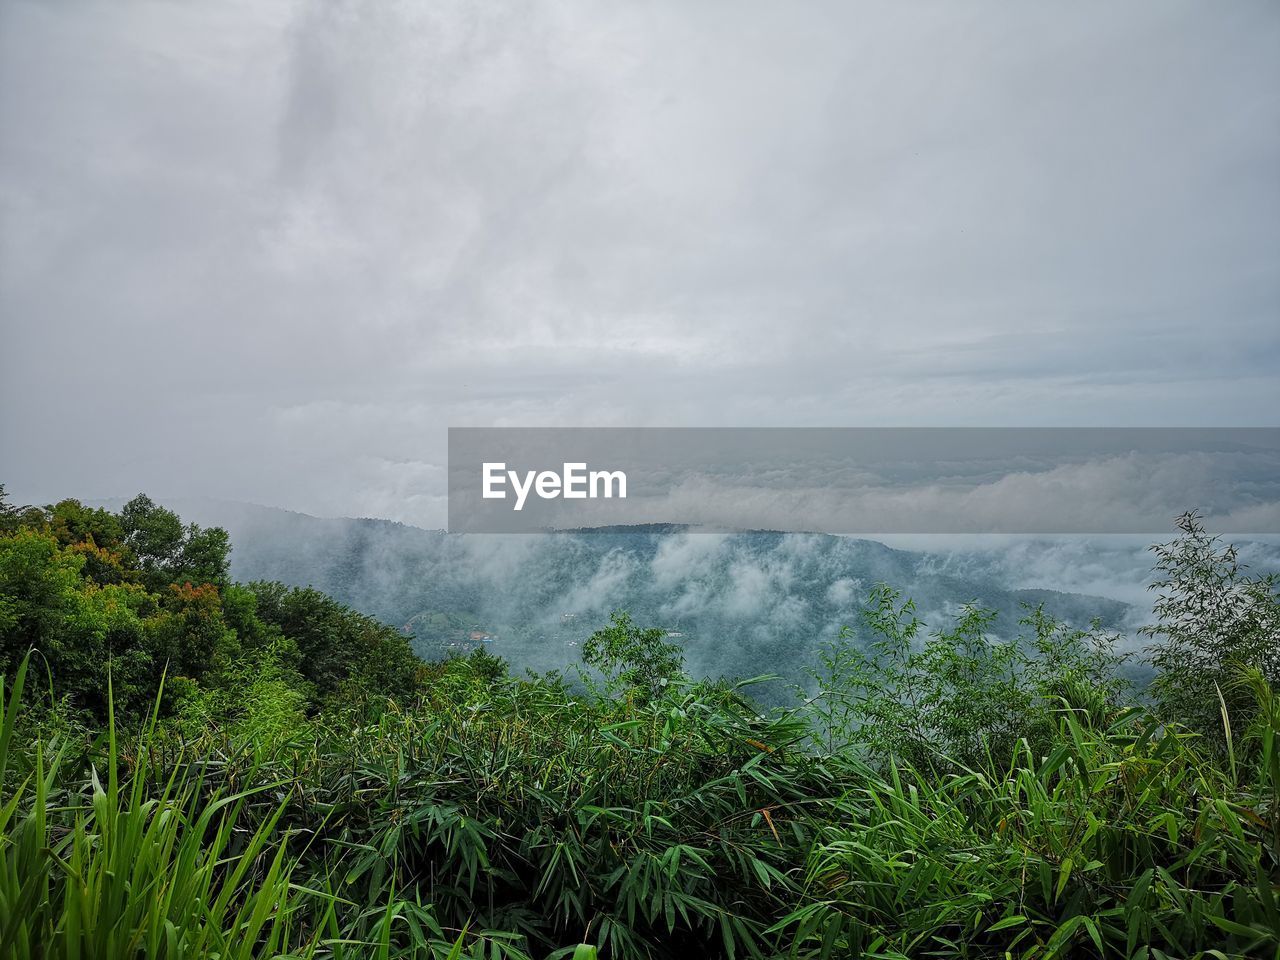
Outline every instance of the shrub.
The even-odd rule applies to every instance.
[[[1249,723],[1258,705],[1246,677],[1254,670],[1270,685],[1280,684],[1280,605],[1274,576],[1248,577],[1239,561],[1237,549],[1208,534],[1198,514],[1188,512],[1176,522],[1182,534],[1170,542],[1155,546],[1157,580],[1151,587],[1159,593],[1155,605],[1157,622],[1143,632],[1156,639],[1151,651],[1157,675],[1151,688],[1162,715],[1197,730],[1221,748],[1225,747],[1224,713],[1242,728]]]
[[[903,762],[925,769],[949,769],[955,765],[988,769],[1004,767],[1025,739],[1036,753],[1043,750],[1057,726],[1059,712],[1065,708],[1084,712],[1092,722],[1103,721],[1120,704],[1126,686],[1116,670],[1124,658],[1114,653],[1116,638],[1095,626],[1089,630],[1073,629],[1046,616],[1041,608],[1030,609],[1019,625],[1030,628],[1031,636],[1002,641],[990,635],[995,613],[967,605],[949,626],[926,637],[913,603],[883,584],[874,590],[863,618],[875,637],[867,649],[855,645],[848,630],[821,654],[822,668],[814,673],[819,692],[813,701],[822,739],[829,750],[858,744],[876,764]]]

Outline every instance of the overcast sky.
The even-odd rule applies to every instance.
[[[1277,425],[1280,359],[1280,3],[1258,2],[994,3],[267,3],[0,2],[0,478],[20,500],[131,495],[226,497],[330,515],[372,515],[441,526],[446,425]]]

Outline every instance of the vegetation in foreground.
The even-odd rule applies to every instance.
[[[684,674],[679,649],[620,614],[585,647],[582,675],[512,677],[493,656],[420,663],[401,635],[312,591],[228,582],[226,534],[186,525],[143,497],[114,514],[67,501],[46,509],[15,510],[0,499],[0,669],[5,676],[0,744],[0,958],[531,957],[1280,957],[1280,703],[1276,699],[1278,605],[1274,582],[1248,576],[1192,515],[1156,557],[1161,601],[1150,638],[1160,675],[1147,697],[1117,680],[1116,637],[1068,628],[1030,609],[1018,640],[999,640],[988,612],[967,608],[949,629],[929,635],[908,601],[880,587],[862,614],[881,639],[871,651],[840,643],[829,650],[800,706],[761,713],[747,683],[694,682]]]

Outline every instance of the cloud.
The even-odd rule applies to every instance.
[[[445,425],[1231,424],[1259,422],[1277,405],[1280,225],[1280,18],[1273,4],[1132,3],[1106,12],[988,2],[963,7],[821,3],[800,14],[767,4],[594,4],[237,3],[202,5],[12,0],[0,10],[0,311],[6,318],[0,385],[5,480],[20,497],[208,494],[334,514],[371,512],[441,526]]]

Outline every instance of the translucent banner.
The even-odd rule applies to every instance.
[[[1181,512],[1199,510],[1217,533],[1280,533],[1280,428],[450,428],[449,433],[449,526],[450,532],[509,533],[667,525],[711,532],[760,529],[848,534],[973,533],[1054,534],[1163,533]]]

